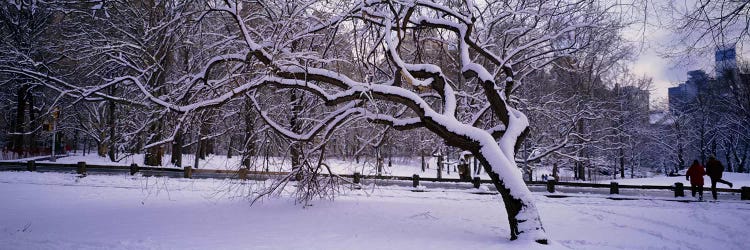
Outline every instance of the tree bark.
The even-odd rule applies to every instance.
[[[14,124],[14,128],[13,132],[16,132],[13,136],[13,150],[20,155],[24,150],[24,143],[25,123],[26,99],[26,95],[29,88],[29,84],[24,84],[17,90],[17,97],[16,118]]]
[[[293,132],[298,133],[300,132],[302,127],[299,121],[299,115],[302,110],[302,97],[298,95],[297,90],[291,90],[290,100],[292,107],[292,113],[290,119],[290,126]],[[302,153],[301,142],[292,142],[290,146],[290,151],[292,166],[292,170],[294,171],[301,167],[302,162],[301,161]],[[296,177],[297,181],[301,179],[301,175],[297,175]]]
[[[619,150],[619,159],[620,171],[620,175],[621,179],[624,179],[625,177],[625,162],[624,149],[621,147]]]
[[[116,125],[115,121],[116,117],[115,111],[116,111],[115,101],[109,101],[108,106],[108,116],[107,125],[109,129],[109,140],[108,144],[109,144],[108,156],[112,162],[116,161]],[[114,90],[110,91],[114,93]]]
[[[257,118],[253,110],[251,98],[246,98],[244,106],[244,117],[245,125],[244,132],[242,158],[242,165],[249,169],[251,164],[251,157],[256,155],[255,128],[255,122]],[[265,145],[265,147],[269,147],[271,145]],[[265,139],[268,140],[268,138]]]
[[[203,137],[208,136],[210,133],[211,128],[210,123],[210,121],[205,121],[207,122],[202,122],[199,129],[199,140],[198,144],[200,145],[200,149],[198,153],[197,157],[201,159],[205,159],[208,155],[212,153],[213,149],[212,150],[213,143],[210,143],[211,139],[203,139]]]
[[[182,167],[182,159],[184,140],[184,136],[182,131],[181,129],[177,131],[176,131],[174,139],[172,146],[171,163],[178,167]]]
[[[523,184],[523,180],[520,171],[513,173],[504,173],[502,177],[496,173],[491,162],[501,162],[497,158],[502,154],[498,147],[495,151],[490,147],[486,146],[480,150],[472,152],[484,167],[485,171],[489,174],[493,184],[500,194],[503,200],[508,218],[510,233],[510,239],[515,240],[521,237],[533,240],[542,244],[547,244],[548,242],[545,231],[542,225],[537,209],[533,203],[531,193],[526,185],[508,185],[504,180],[518,184],[519,180]],[[519,190],[512,190],[516,188]]]
[[[26,96],[28,101],[28,105],[29,119],[28,126],[30,131],[34,131],[37,126],[36,117],[34,107],[35,105],[34,96],[31,88],[29,88]],[[37,147],[36,140],[36,134],[37,133],[33,132],[28,134],[28,147],[31,151],[32,150],[36,151]]]

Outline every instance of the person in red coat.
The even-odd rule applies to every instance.
[[[697,191],[699,193],[699,200],[703,200],[703,195],[704,175],[706,175],[706,172],[703,166],[695,159],[692,164],[689,168],[686,173],[686,179],[690,181],[691,186],[692,196],[695,197]]]

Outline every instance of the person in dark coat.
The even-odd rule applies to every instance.
[[[470,181],[471,181],[471,176],[469,168],[469,166],[464,159],[460,159],[460,162],[457,167],[458,167],[459,176],[461,180]]]
[[[724,170],[724,166],[713,156],[711,156],[706,164],[706,174],[710,177],[711,181],[711,188],[713,199],[716,200],[717,198],[716,183],[718,182],[723,183],[727,185],[731,188],[734,187],[732,183],[722,179],[722,175]]]
[[[703,201],[703,195],[704,175],[706,175],[706,172],[703,166],[695,159],[692,164],[689,168],[686,173],[686,179],[690,181],[692,194],[692,197],[695,197],[697,191],[699,193],[699,200]]]

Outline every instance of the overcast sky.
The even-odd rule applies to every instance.
[[[655,12],[649,11],[648,23],[645,27],[642,23],[634,25],[625,31],[624,36],[635,43],[640,52],[631,66],[631,70],[636,74],[651,77],[654,82],[650,97],[652,108],[657,107],[659,102],[667,102],[667,89],[685,81],[687,77],[687,71],[701,69],[710,75],[714,75],[714,55],[711,49],[701,52],[694,52],[694,54],[677,57],[665,57],[661,53],[676,45],[675,38],[679,36],[673,33],[666,25],[673,21],[669,19],[671,15],[680,15],[671,9],[662,9]],[[750,48],[745,48],[743,53],[739,47],[737,53],[738,58],[750,58]],[[692,0],[679,1],[683,7],[692,5]],[[666,4],[666,1],[648,2],[655,4]],[[666,6],[656,6],[656,9],[663,8]]]
[[[686,80],[687,76],[687,71],[697,69],[704,69],[708,73],[713,72],[710,70],[713,66],[713,60],[712,55],[707,55],[701,56],[705,60],[701,63],[694,59],[690,60],[683,58],[666,58],[658,53],[670,44],[672,35],[670,31],[662,28],[648,28],[651,29],[643,40],[638,39],[634,39],[637,47],[640,51],[632,65],[631,69],[635,74],[649,77],[653,79],[653,87],[650,98],[653,106],[656,102],[666,101],[668,88]]]

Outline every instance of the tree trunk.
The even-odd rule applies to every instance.
[[[144,159],[144,165],[149,166],[158,166],[162,165],[162,156],[163,152],[162,149],[162,145],[157,145],[149,148],[146,151]],[[156,121],[150,125],[149,129],[150,137],[151,137],[148,141],[149,144],[157,142],[161,140],[162,127],[161,129],[162,121]]]
[[[423,149],[421,152],[421,171],[424,172],[425,172],[425,163],[426,165],[425,158],[425,154]]]
[[[242,163],[245,167],[249,169],[251,164],[251,157],[256,155],[256,149],[255,122],[257,118],[253,110],[251,98],[246,98],[244,106],[244,118],[245,124],[244,133],[242,153]],[[265,147],[269,147],[270,145],[265,144]],[[267,136],[265,140],[268,140]]]
[[[107,149],[108,149],[107,145],[103,141],[97,140],[97,155],[100,157],[106,157],[107,155]]]
[[[75,130],[74,135],[74,139],[73,150],[74,154],[77,154],[79,143],[79,131],[77,130]]]
[[[154,90],[154,96],[161,96],[165,94],[166,90],[164,87],[167,78],[167,74],[173,66],[173,38],[168,36],[166,32],[157,34],[161,37],[158,43],[148,49],[154,57],[144,59],[157,69],[146,79],[147,86]],[[147,3],[147,8],[151,10],[149,13],[149,27],[156,27],[159,20],[163,18],[167,15],[165,6],[167,1],[157,2],[152,0]],[[156,143],[162,140],[164,124],[163,117],[156,119],[151,119],[155,121],[149,126],[148,132],[150,137],[146,144],[151,144]],[[152,166],[158,166],[162,165],[163,145],[157,145],[148,148],[145,157],[145,165]],[[159,61],[153,61],[155,59]]]
[[[210,121],[206,121],[201,123],[199,130],[199,137],[198,142],[200,150],[198,152],[197,158],[204,159],[211,153],[212,149],[212,144],[209,139],[203,139],[203,137],[208,136],[210,133]]]
[[[88,152],[89,148],[89,145],[88,136],[86,136],[84,137],[83,148],[83,156],[86,156],[87,153],[90,153]]]
[[[558,165],[556,162],[553,164],[552,175],[556,181],[559,181],[558,174]]]
[[[20,155],[24,150],[25,115],[26,107],[26,95],[28,91],[29,86],[27,84],[23,84],[17,91],[17,103],[15,124],[13,132],[16,132],[13,136],[13,150]]]
[[[31,88],[30,87],[27,94],[28,106],[29,118],[29,122],[28,127],[30,131],[34,131],[37,126],[35,112],[34,107],[35,103],[34,100],[34,96],[31,92]],[[28,134],[28,147],[31,151],[32,150],[36,151],[37,147],[36,140],[36,134],[37,133],[33,132]]]
[[[735,147],[734,153],[734,157],[736,162],[736,166],[737,172],[744,173],[746,170],[744,166],[745,164],[745,160],[747,156],[747,144],[744,148],[744,150],[742,156],[740,157],[738,153],[739,149],[740,148]]]
[[[734,172],[733,170],[733,166],[730,152],[728,150],[725,152],[726,168],[726,172]]]
[[[480,150],[472,152],[484,167],[485,171],[489,174],[493,184],[501,195],[508,218],[510,233],[510,239],[515,240],[521,238],[530,239],[542,244],[547,244],[548,240],[536,207],[533,202],[533,198],[530,191],[523,181],[520,171],[514,171],[510,168],[499,166],[495,166],[492,164],[502,164],[503,161],[508,162],[507,159],[501,159],[502,152],[499,147],[485,146]],[[494,169],[502,169],[511,170],[500,176]]]
[[[184,138],[182,130],[178,130],[175,135],[174,140],[172,144],[172,151],[171,158],[170,162],[176,166],[179,167],[183,166],[182,165],[182,156],[183,152]]]
[[[109,101],[108,106],[108,116],[107,125],[109,129],[109,149],[108,154],[110,161],[115,162],[116,160],[116,125],[115,121],[116,117],[115,110],[116,106],[114,101]],[[110,90],[110,94],[114,94],[114,90]]]
[[[625,177],[625,162],[624,149],[622,148],[620,148],[619,153],[619,159],[620,171],[620,175],[621,179],[624,179]],[[631,164],[632,166],[632,163]]]
[[[436,166],[437,172],[437,179],[441,179],[442,177],[442,173],[443,159],[442,155],[438,155],[437,162],[437,168]]]
[[[297,95],[297,91],[293,89],[290,97],[290,101],[292,105],[292,115],[290,118],[290,126],[293,132],[298,133],[300,132],[302,127],[299,120],[299,115],[302,110],[302,97]],[[302,153],[301,142],[293,142],[290,146],[290,153],[292,165],[292,171],[294,171],[301,167],[302,162],[301,161]],[[301,179],[301,175],[297,175],[295,179],[299,180]]]
[[[198,141],[196,144],[195,142],[196,148],[193,167],[194,169],[198,169],[199,165],[199,159],[200,159],[199,155],[201,152],[202,151],[201,146],[202,144],[200,143],[201,137],[200,132],[198,135]]]
[[[578,161],[574,164],[576,164],[577,170],[577,175],[579,180],[586,181],[586,169],[583,162],[582,161]]]

